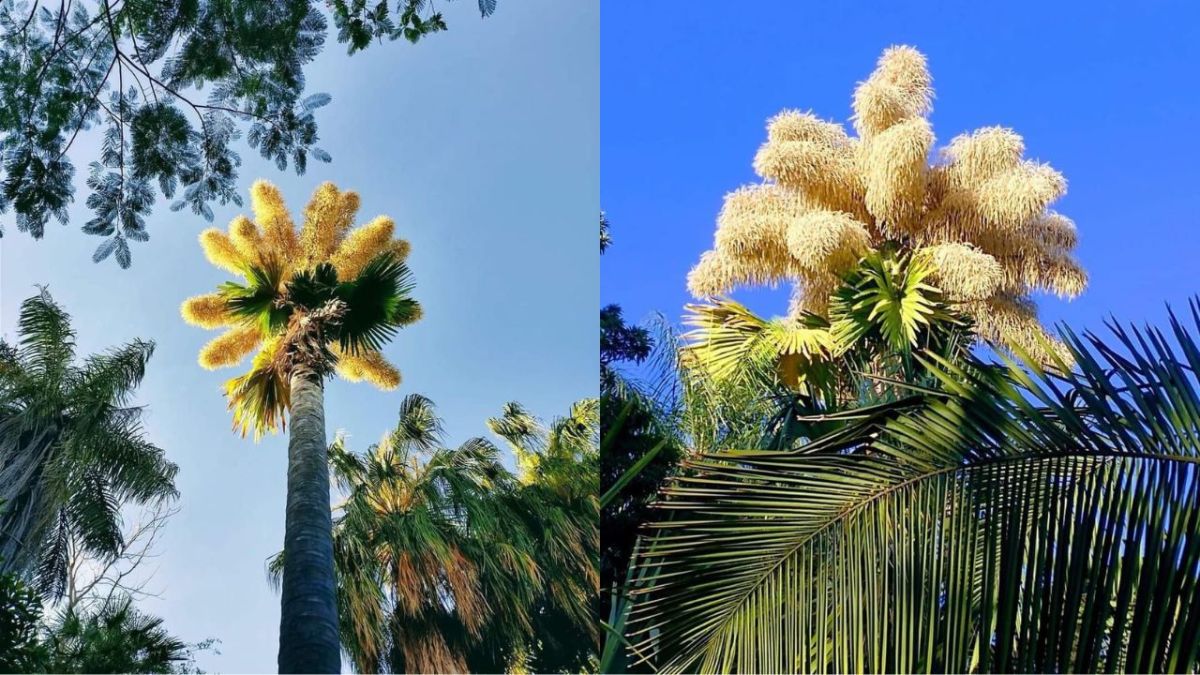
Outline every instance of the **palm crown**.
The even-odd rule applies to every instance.
[[[359,195],[325,182],[316,190],[297,230],[276,187],[260,180],[250,189],[254,220],[241,215],[230,223],[228,233],[213,227],[199,235],[202,247],[210,263],[242,277],[242,281],[226,281],[214,292],[185,300],[180,311],[187,322],[206,328],[227,330],[204,346],[198,355],[201,366],[211,369],[236,365],[257,349],[249,371],[224,385],[236,426],[244,435],[251,426],[257,436],[283,427],[290,399],[290,375],[300,367],[322,376],[333,370],[350,382],[367,381],[384,390],[394,389],[400,383],[400,372],[381,355],[380,348],[401,327],[419,320],[422,308],[410,295],[413,285],[405,260],[409,251],[409,242],[394,238],[395,223],[384,215],[351,230],[359,205]]]
[[[1042,330],[1030,293],[1041,290],[1072,298],[1084,290],[1088,278],[1072,254],[1077,238],[1074,223],[1048,207],[1067,190],[1064,176],[1045,164],[1023,159],[1024,140],[1011,130],[993,126],[958,136],[930,163],[935,138],[927,117],[933,92],[924,56],[908,46],[886,49],[874,73],[857,87],[853,99],[855,138],[838,123],[825,121],[808,112],[785,111],[768,122],[768,139],[755,157],[754,168],[765,182],[729,193],[718,219],[714,249],[704,254],[688,278],[691,293],[701,298],[727,293],[737,286],[795,282],[791,316],[826,315],[831,297],[864,254],[891,248],[933,265],[930,280],[973,321],[975,334],[1002,347],[1016,347],[1045,362],[1066,351]]]

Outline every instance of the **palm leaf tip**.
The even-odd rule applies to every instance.
[[[232,319],[225,299],[218,292],[189,297],[181,306],[181,316],[189,324],[208,329],[218,328],[224,326],[229,325]]]
[[[422,306],[418,301],[410,299],[406,299],[397,303],[395,308],[392,313],[392,322],[400,326],[406,326],[420,321],[424,315]]]

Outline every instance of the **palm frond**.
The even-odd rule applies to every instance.
[[[923,357],[942,390],[862,413],[843,430],[797,451],[723,451],[695,457],[665,491],[662,512],[636,562],[644,580],[634,591],[629,635],[645,658],[665,672],[912,672],[917,671],[1154,672],[1195,670],[1199,663],[1200,592],[1200,394],[1199,303],[1193,301],[1190,331],[1172,315],[1174,346],[1160,330],[1112,328],[1112,340],[1064,332],[1078,367],[1070,373],[1047,372],[1035,360],[1011,361],[998,368],[974,359],[963,364],[933,355]]]
[[[342,348],[353,353],[357,349],[378,349],[395,335],[397,329],[419,316],[419,305],[410,297],[415,285],[407,265],[389,252],[383,252],[367,264],[352,281],[339,285],[338,294],[347,304],[348,310],[340,325],[338,339]]]
[[[243,436],[252,429],[256,440],[268,431],[272,433],[286,428],[286,413],[290,406],[290,378],[276,367],[275,359],[279,344],[277,339],[262,348],[255,357],[250,370],[245,374],[228,380],[224,387],[229,409],[233,412],[233,428]]]

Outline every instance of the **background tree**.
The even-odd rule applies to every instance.
[[[1041,328],[1030,293],[1041,290],[1072,298],[1084,290],[1088,278],[1072,254],[1077,238],[1074,224],[1048,207],[1066,192],[1066,179],[1046,165],[1023,159],[1024,143],[1015,132],[995,126],[954,138],[933,164],[928,163],[935,139],[927,117],[933,92],[924,56],[908,46],[886,49],[874,73],[855,90],[853,121],[858,137],[849,136],[840,124],[824,121],[809,113],[785,110],[768,123],[768,138],[755,157],[754,168],[765,182],[729,193],[718,220],[714,246],[688,275],[691,293],[704,298],[726,294],[738,286],[791,282],[795,285],[789,317],[800,324],[807,314],[825,317],[843,278],[867,252],[895,252],[904,261],[922,260],[932,266],[927,280],[972,321],[974,334],[993,345],[1024,350],[1044,362],[1063,350]]]
[[[383,389],[395,389],[401,374],[378,351],[399,329],[420,319],[420,305],[410,296],[414,286],[404,260],[410,248],[406,241],[393,239],[394,221],[383,215],[351,231],[359,203],[358,195],[325,183],[318,188],[304,212],[304,221],[298,232],[277,188],[259,180],[250,191],[256,222],[242,215],[230,224],[228,234],[214,227],[200,234],[201,245],[211,263],[244,278],[244,283],[226,282],[216,292],[187,299],[180,308],[185,321],[206,328],[228,328],[200,351],[199,364],[210,369],[235,365],[257,349],[250,371],[227,382],[225,390],[236,428],[244,435],[252,427],[257,438],[265,431],[278,431],[291,414],[279,658],[280,672],[337,672],[340,668],[327,450],[323,403],[323,379],[336,372],[350,381],[366,380]]]
[[[600,529],[601,549],[599,618],[611,627],[619,624],[627,608],[630,559],[643,524],[649,520],[649,506],[666,477],[673,473],[683,453],[683,443],[678,439],[670,396],[660,397],[661,392],[646,392],[620,368],[642,365],[655,349],[655,342],[646,328],[625,324],[619,305],[611,304],[600,310],[600,423],[604,440],[601,446],[599,486],[605,502],[601,503]],[[615,636],[606,633],[602,672],[618,672],[626,667],[618,662],[625,649],[613,642]],[[601,253],[605,252],[612,243],[609,220],[601,213]],[[672,352],[674,343],[661,345],[663,351]],[[672,353],[668,362],[675,363]]]
[[[177,496],[173,481],[178,467],[166,459],[162,450],[145,440],[141,423],[143,408],[129,404],[153,351],[153,344],[137,340],[75,363],[75,336],[67,313],[44,291],[22,303],[17,326],[18,345],[0,350],[0,499],[5,500],[0,510],[0,568],[35,577],[37,589],[52,599],[66,593],[70,566],[83,555],[108,561],[124,547],[120,510],[124,504],[152,505]]]
[[[402,401],[397,426],[363,454],[350,452],[340,436],[330,448],[331,470],[343,498],[336,508],[334,539],[343,648],[358,671],[366,672],[573,672],[587,668],[595,661],[595,629],[591,605],[595,597],[595,401],[582,402],[547,432],[517,404],[508,404],[503,415],[490,422],[520,449],[526,469],[520,478],[505,468],[496,445],[476,437],[455,448],[445,448],[442,424],[430,400],[412,393]],[[283,553],[271,561],[272,578],[277,584],[286,557]]]
[[[316,0],[194,2],[190,0],[108,0],[49,3],[44,1],[4,0],[0,3],[0,138],[4,169],[0,182],[0,212],[13,209],[18,229],[40,239],[51,219],[67,223],[67,207],[75,199],[73,147],[81,132],[102,127],[101,153],[89,164],[87,205],[95,215],[81,229],[103,239],[92,258],[97,262],[112,256],[123,269],[131,264],[130,242],[147,241],[146,218],[159,197],[170,199],[173,211],[187,208],[211,221],[213,204],[241,203],[235,185],[241,160],[234,146],[244,134],[247,144],[284,171],[289,165],[302,174],[311,158],[328,163],[330,155],[319,147],[314,111],[331,101],[327,93],[304,94],[304,71],[325,45],[328,18]],[[331,0],[326,4],[339,40],[353,53],[379,40],[403,37],[412,42],[446,28],[444,16],[434,8],[435,0]],[[496,0],[478,0],[479,11],[486,17],[496,9]]]
[[[166,673],[199,672],[195,667],[194,656],[196,652],[212,649],[215,640],[192,644],[186,643],[171,634],[164,628],[162,619],[139,612],[127,597],[104,606],[81,612],[72,609],[63,611],[46,627],[43,639],[44,660],[33,672],[79,673]]]
[[[141,510],[122,527],[122,543],[112,555],[101,558],[80,554],[78,543],[72,541],[67,574],[66,588],[60,607],[66,611],[84,611],[107,607],[121,599],[127,599],[135,603],[154,597],[160,597],[160,593],[151,586],[156,570],[153,566],[159,555],[158,545],[168,520],[180,510],[174,503],[159,502]]]
[[[526,527],[541,580],[534,597],[531,632],[526,636],[527,667],[533,672],[581,672],[597,670],[599,578],[598,481],[599,400],[585,399],[574,404],[569,414],[552,422],[546,430],[517,403],[509,403],[501,416],[488,420],[488,427],[508,443],[518,457],[520,488],[516,495],[515,511],[520,514]],[[491,664],[483,663],[475,671],[489,671]]]

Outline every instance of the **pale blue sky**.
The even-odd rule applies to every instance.
[[[328,432],[344,428],[360,450],[394,423],[399,401],[406,393],[421,392],[436,401],[453,442],[488,433],[482,423],[508,400],[520,400],[544,419],[563,413],[574,399],[596,395],[598,264],[595,223],[599,205],[599,3],[557,0],[502,0],[494,16],[482,21],[469,0],[443,5],[451,30],[417,44],[385,43],[348,58],[342,45],[330,44],[308,72],[308,90],[330,92],[334,102],[319,112],[321,145],[334,156],[331,164],[312,164],[304,177],[276,171],[243,146],[242,193],[257,176],[277,182],[294,210],[300,210],[317,184],[329,179],[362,195],[361,222],[381,213],[392,216],[413,247],[410,263],[426,318],[403,332],[385,352],[401,369],[405,380],[397,392],[382,393],[363,384],[331,383],[326,394]],[[81,180],[68,227],[51,227],[41,242],[16,231],[10,214],[4,216],[5,236],[0,242],[0,333],[12,340],[18,304],[44,283],[73,316],[81,355],[138,337],[155,339],[158,347],[137,400],[148,405],[148,435],[178,463],[182,510],[168,526],[156,579],[164,598],[145,604],[185,640],[219,637],[221,656],[202,655],[199,666],[222,672],[275,671],[279,600],[266,583],[264,560],[282,547],[286,438],[270,436],[257,445],[232,434],[220,386],[235,370],[208,372],[196,366],[196,352],[211,334],[182,323],[177,310],[182,298],[212,289],[227,276],[205,262],[195,237],[208,224],[188,213],[172,213],[161,203],[147,223],[152,241],[135,246],[132,269],[89,262],[98,239],[77,231],[88,217]],[[223,226],[243,209],[217,208],[215,224]],[[78,156],[80,177],[93,156]]]

